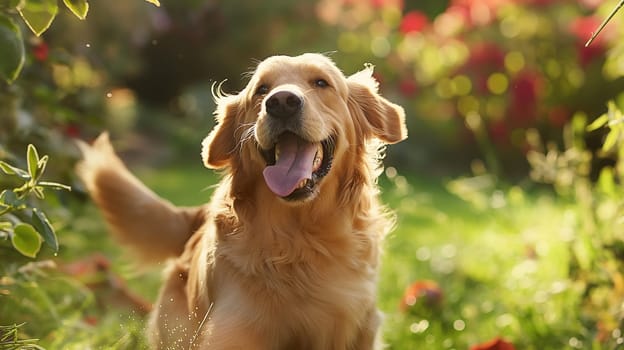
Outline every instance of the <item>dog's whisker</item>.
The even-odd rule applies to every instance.
[[[302,91],[303,95],[305,96],[309,93],[315,90],[313,88],[309,88],[309,89]]]
[[[256,122],[250,122],[248,123],[243,123],[238,126],[235,130],[235,133],[239,132],[242,128],[250,127],[254,127],[255,123]],[[242,132],[244,133],[243,134],[247,132],[246,130]]]
[[[256,101],[254,106],[254,110],[259,110],[261,107],[262,102],[263,101],[260,100]]]
[[[244,131],[242,136],[241,137],[240,143],[241,145],[253,138],[255,133],[255,125],[256,124],[252,125],[245,131]]]
[[[212,302],[209,307],[204,316],[202,320],[196,329],[193,336],[190,341],[189,344],[191,346],[195,344],[195,340],[196,340],[199,334],[202,329],[204,324],[208,318],[209,315],[214,306],[214,302]]]
[[[243,128],[247,128],[240,132],[240,134],[241,134],[239,142],[237,146],[236,152],[237,152],[242,155],[243,147],[243,145],[253,139],[255,132],[255,125],[254,121],[249,123],[241,124],[236,130],[238,131]]]

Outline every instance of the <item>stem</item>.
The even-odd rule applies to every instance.
[[[588,47],[611,19],[619,9],[623,6],[624,6],[624,0],[621,0],[611,12],[608,16],[601,24],[598,28],[592,35],[588,41],[586,42],[585,47]]]

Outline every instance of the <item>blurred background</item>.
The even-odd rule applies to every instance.
[[[28,38],[26,68],[18,85],[32,84],[32,91],[18,91],[18,86],[3,87],[9,107],[3,121],[13,129],[30,123],[74,137],[91,137],[106,128],[118,136],[131,133],[173,142],[176,151],[189,152],[212,127],[213,102],[210,91],[212,84],[224,82],[224,91],[235,93],[246,84],[246,75],[258,61],[275,54],[296,55],[305,52],[320,52],[329,55],[347,75],[360,70],[366,62],[375,65],[383,94],[407,108],[410,138],[390,151],[392,159],[411,169],[436,174],[463,174],[475,166],[518,179],[527,174],[528,166],[525,155],[538,135],[545,141],[561,142],[561,129],[579,112],[590,121],[605,111],[607,100],[623,101],[618,26],[614,20],[589,48],[583,45],[612,7],[613,1],[582,0],[574,1],[523,0],[449,1],[424,2],[396,0],[362,1],[269,1],[264,3],[184,0],[155,6],[141,0],[121,4],[90,3],[88,20],[81,21],[69,11],[60,11],[51,27],[40,37]],[[601,137],[590,140],[590,147],[599,148]]]
[[[200,166],[200,143],[214,125],[212,87],[221,83],[225,92],[235,93],[244,87],[257,62],[271,55],[320,52],[330,56],[347,76],[373,63],[382,95],[406,108],[409,139],[388,149],[386,171],[380,180],[386,202],[399,213],[399,229],[389,240],[379,301],[389,315],[386,336],[391,349],[433,348],[510,349],[613,349],[621,347],[624,293],[622,196],[621,183],[624,134],[620,109],[624,106],[624,45],[621,14],[617,14],[589,47],[584,44],[618,2],[614,0],[299,0],[235,1],[203,0],[152,1],[130,0],[110,2],[90,1],[86,20],[59,2],[52,24],[41,36],[32,35],[18,1],[0,3],[0,44],[19,31],[25,62],[18,78],[0,84],[0,159],[26,168],[23,156],[29,142],[51,158],[47,176],[75,188],[38,204],[47,208],[61,238],[61,265],[78,262],[78,269],[120,278],[138,290],[139,297],[152,299],[159,282],[154,273],[137,267],[104,238],[102,225],[71,170],[78,156],[73,139],[91,140],[104,130],[110,131],[116,147],[141,178],[177,204],[191,205],[206,201],[210,191],[197,191],[214,183],[216,176]],[[53,348],[90,346],[143,347],[141,312],[120,318],[134,321],[131,336],[118,334],[119,311],[92,311],[99,294],[76,270],[64,270],[63,280],[79,291],[66,309],[54,311],[50,317],[38,301],[28,310],[23,301],[42,297],[18,282],[53,283],[15,272],[28,261],[8,253],[2,259],[11,266],[0,279],[0,325],[25,323],[22,338],[44,338],[43,345]],[[60,330],[59,324],[71,324],[84,337]],[[111,335],[116,346],[96,337],[92,333]],[[14,180],[2,179],[0,189],[16,185]],[[53,305],[58,295],[50,292],[43,298]],[[41,257],[56,260],[49,251],[42,250]],[[58,294],[64,294],[69,286],[56,286]]]

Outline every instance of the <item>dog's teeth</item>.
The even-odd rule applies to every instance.
[[[313,161],[313,171],[315,171],[319,169],[321,165],[323,158],[323,149],[321,145],[319,145]]]
[[[308,179],[304,179],[300,181],[297,186],[296,189],[300,189],[304,187],[307,183]]]
[[[280,152],[280,148],[278,143],[275,147],[275,160],[277,161],[279,160]]]

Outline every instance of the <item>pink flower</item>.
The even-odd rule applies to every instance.
[[[587,8],[587,9],[594,10],[600,6],[601,3],[602,5],[603,0],[579,0],[579,3],[583,6]]]
[[[473,26],[486,25],[492,22],[492,21],[496,16],[497,11],[500,6],[511,2],[511,0],[452,0],[449,5],[446,11],[458,14],[462,17],[467,27]]]
[[[499,337],[497,337],[489,341],[479,344],[471,346],[469,350],[516,350],[513,344]]]
[[[403,0],[371,0],[371,3],[374,8],[381,8],[385,7],[394,6],[399,9],[402,10],[404,5]]]
[[[560,1],[558,0],[516,0],[517,3],[522,4],[538,6],[548,6],[556,3]]]
[[[399,29],[404,34],[416,32],[420,32],[425,29],[429,25],[429,21],[426,15],[419,11],[412,11],[405,14],[401,21]]]

